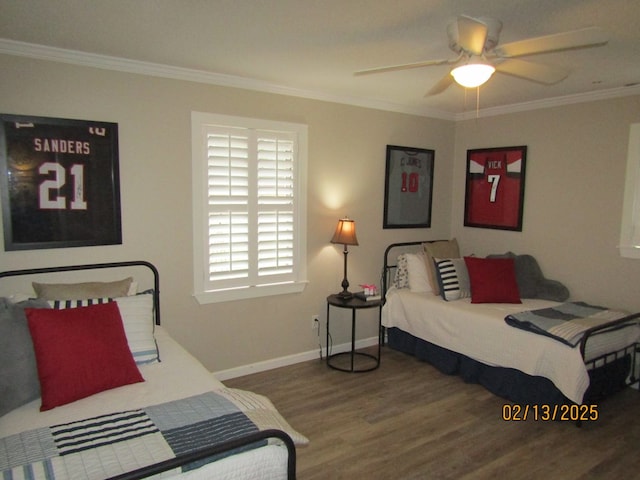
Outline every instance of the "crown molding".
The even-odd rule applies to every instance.
[[[305,98],[394,112],[450,120],[454,120],[454,115],[446,112],[421,108],[413,108],[403,105],[357,97],[330,94],[323,92],[306,90],[270,83],[244,77],[223,74],[201,70],[191,69],[104,55],[83,52],[5,39],[0,38],[0,54],[4,54],[90,67],[165,78],[209,84]]]
[[[454,121],[473,119],[480,117],[486,117],[533,110],[549,108],[567,105],[616,98],[640,94],[640,85],[629,86],[570,95],[508,105],[481,109],[477,112],[466,112],[454,115]]]
[[[329,94],[325,92],[306,90],[271,83],[249,78],[199,70],[96,54],[0,38],[0,54],[4,54],[90,67],[165,78],[215,85],[304,98],[361,107],[453,121],[492,116],[624,96],[640,94],[640,85],[586,93],[483,109],[476,111],[457,114],[440,110],[416,107],[352,96]]]

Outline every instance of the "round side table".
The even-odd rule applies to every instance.
[[[353,373],[359,373],[371,371],[376,369],[380,366],[381,343],[381,312],[382,302],[379,300],[363,300],[355,296],[344,300],[340,295],[335,294],[327,297],[327,349],[329,345],[330,331],[330,313],[331,307],[347,309],[351,309],[352,313],[352,321],[351,350],[347,352],[342,352],[326,356],[327,365],[331,368],[336,370]],[[355,347],[356,329],[356,313],[359,309],[378,308],[378,333],[377,356],[369,353],[356,351]],[[357,367],[355,359],[363,357],[374,360],[375,365],[367,367]],[[344,356],[350,357],[350,368],[345,368],[337,365],[331,361]]]

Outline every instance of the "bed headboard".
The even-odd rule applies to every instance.
[[[390,244],[385,250],[384,254],[381,284],[382,292],[382,301],[384,302],[388,289],[393,279],[393,273],[397,267],[396,261],[398,255],[412,251],[411,247],[415,247],[427,243],[435,242],[440,240],[419,240],[421,241],[403,242]]]
[[[136,267],[144,267],[152,272],[153,278],[153,290],[154,320],[156,325],[160,325],[160,307],[159,296],[160,292],[159,285],[159,273],[156,267],[152,264],[146,261],[125,261],[117,262],[78,265],[38,268],[0,272],[0,279],[4,278],[66,272],[88,270],[117,269]]]

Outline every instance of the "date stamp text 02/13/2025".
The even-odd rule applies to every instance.
[[[546,405],[548,404],[534,405],[504,404],[502,408],[502,420],[507,421],[526,421],[529,419],[536,421],[595,421],[599,419],[598,405],[579,405],[575,404],[569,405]]]

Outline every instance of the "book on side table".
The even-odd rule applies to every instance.
[[[364,291],[359,291],[361,292],[355,292],[354,295],[357,298],[361,300],[368,301],[380,301],[381,299],[381,294],[366,295]]]

